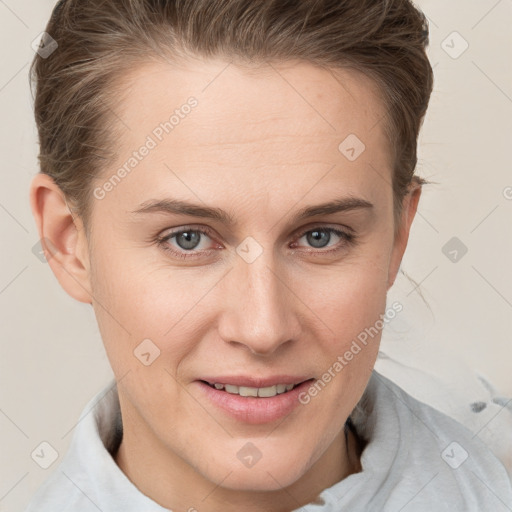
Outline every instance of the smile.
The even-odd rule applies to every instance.
[[[218,390],[222,390],[228,393],[238,395],[244,397],[253,397],[268,398],[291,391],[297,384],[278,384],[270,386],[257,388],[257,387],[238,386],[229,384],[213,383],[205,382],[211,387]]]
[[[219,376],[209,376],[194,382],[205,401],[206,408],[212,406],[224,415],[228,416],[237,421],[247,424],[262,424],[277,421],[281,421],[300,405],[299,394],[309,387],[314,380],[313,378],[294,376],[275,376],[263,378],[256,378],[241,376]]]

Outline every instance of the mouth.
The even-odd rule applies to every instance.
[[[311,378],[283,376],[263,379],[240,377],[229,377],[215,376],[195,381],[200,393],[205,401],[205,406],[214,408],[238,422],[254,425],[268,423],[283,419],[290,414],[301,404],[299,397],[311,384],[315,379]]]
[[[289,384],[281,383],[263,387],[240,386],[232,384],[225,384],[216,382],[200,381],[214,389],[236,395],[244,397],[269,398],[289,392],[306,381],[302,381],[295,384]]]

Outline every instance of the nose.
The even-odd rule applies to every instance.
[[[300,323],[297,309],[301,304],[294,290],[290,288],[285,275],[272,258],[264,253],[250,264],[238,257],[234,267],[227,276],[222,289],[224,309],[219,328],[221,338],[234,346],[241,346],[258,356],[268,356],[277,352],[279,348],[296,340],[300,331]]]

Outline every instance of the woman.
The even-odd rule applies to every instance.
[[[400,303],[386,304],[386,295],[397,275],[424,182],[415,175],[417,138],[433,86],[432,70],[425,53],[429,35],[425,17],[407,0],[284,1],[225,0],[65,0],[57,5],[43,39],[46,50],[34,60],[35,110],[41,145],[41,173],[34,177],[29,197],[47,259],[60,284],[72,298],[92,305],[116,381],[85,407],[66,458],[34,497],[28,510],[174,511],[409,510],[506,510],[512,508],[512,489],[503,466],[483,443],[458,423],[415,399],[373,369],[383,326],[403,310]]]

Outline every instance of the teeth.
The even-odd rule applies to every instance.
[[[225,385],[225,391],[229,393],[235,394],[239,394],[239,388],[238,386],[230,385]]]
[[[261,397],[272,397],[277,395],[277,387],[276,385],[268,387],[258,389],[258,396]]]
[[[237,394],[244,397],[273,397],[279,394],[290,391],[294,388],[295,384],[279,384],[262,388],[249,387],[243,386],[238,386],[226,384],[215,383],[211,386],[218,390],[224,389],[227,392],[233,394]]]
[[[258,388],[256,388],[240,386],[239,388],[239,392],[240,396],[244,396],[245,397],[250,396],[257,397],[258,395]]]

